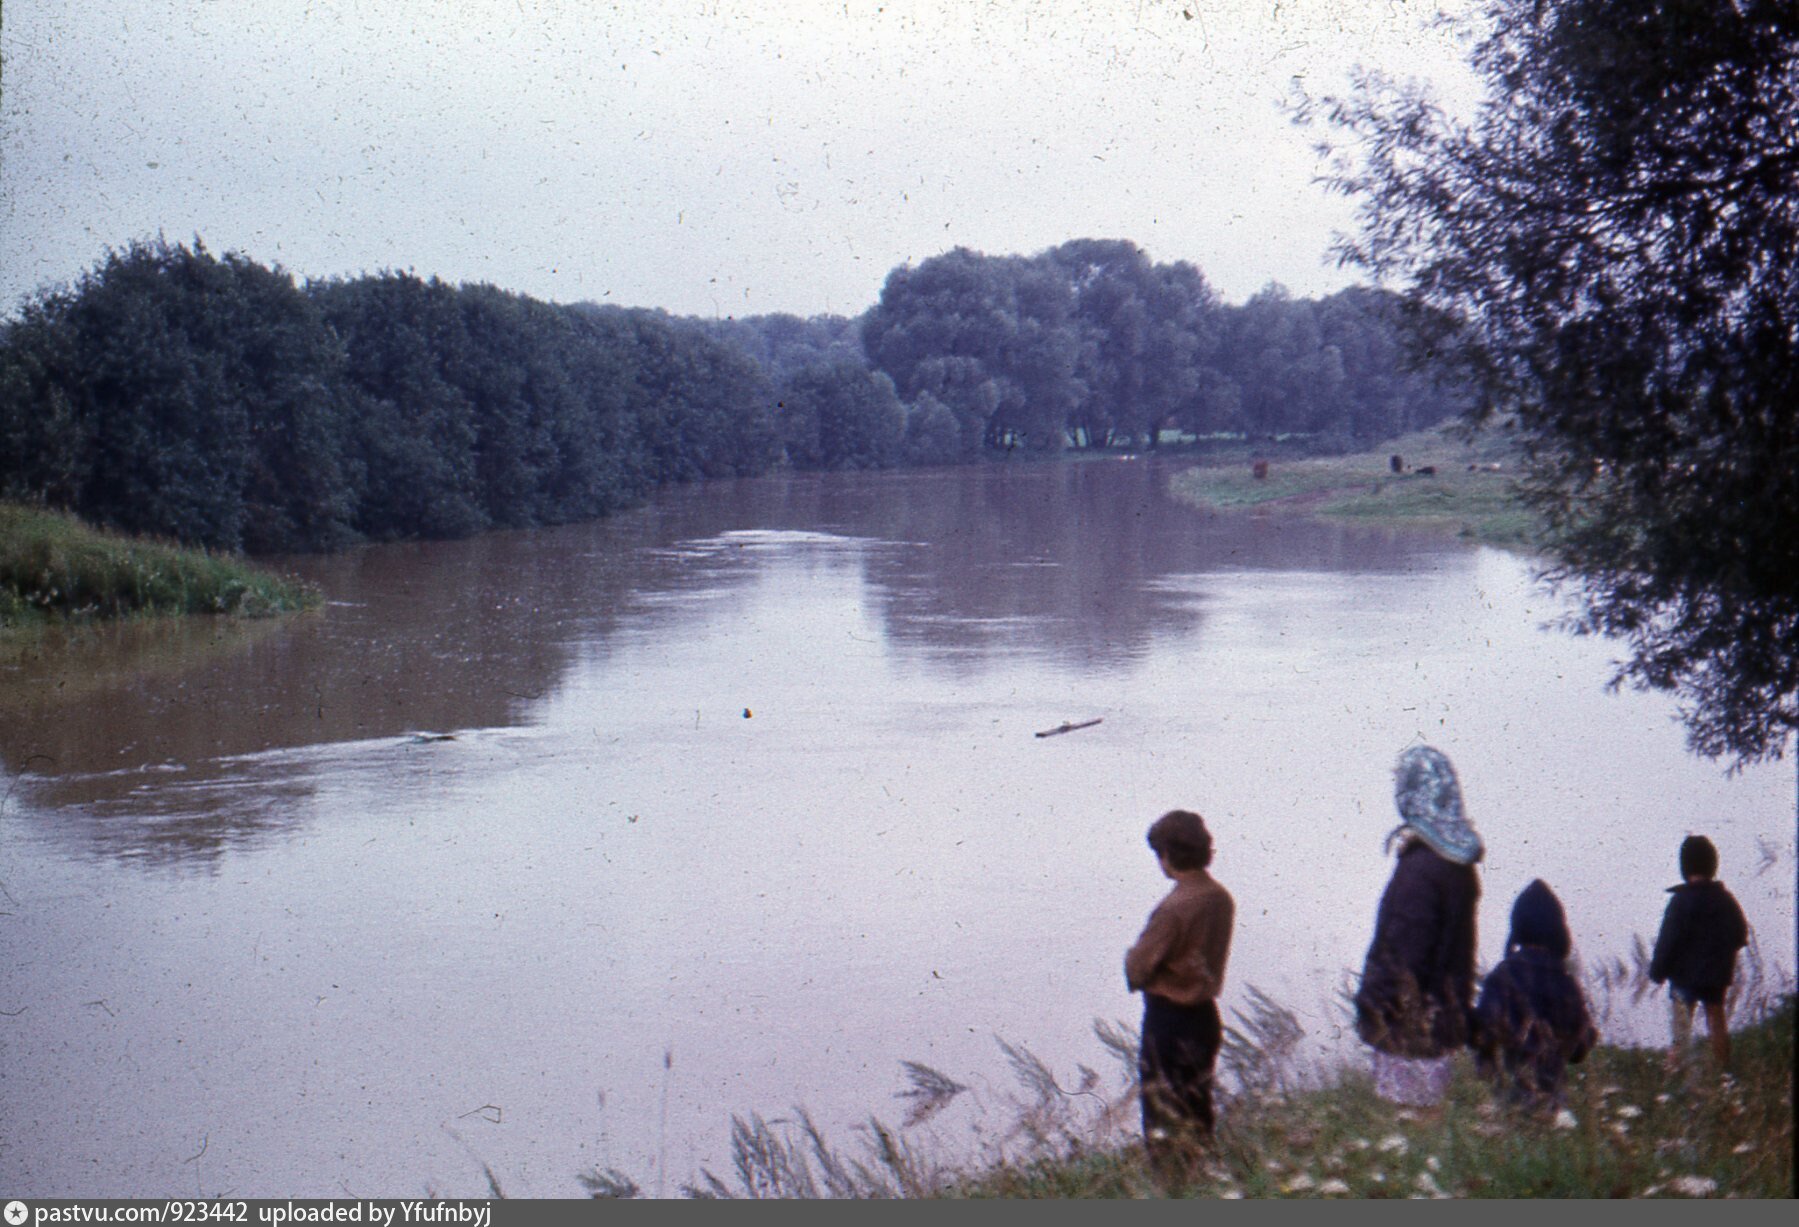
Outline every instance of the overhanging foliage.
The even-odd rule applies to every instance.
[[[1422,339],[1459,363],[1483,392],[1482,411],[1515,413],[1533,447],[1528,495],[1556,533],[1555,577],[1580,598],[1575,630],[1621,637],[1630,649],[1618,679],[1680,694],[1694,750],[1744,763],[1781,755],[1799,712],[1799,458],[1799,10],[1767,0],[1489,0],[1471,60],[1486,89],[1472,118],[1457,120],[1417,87],[1366,74],[1348,94],[1310,103],[1349,147],[1330,149],[1332,185],[1357,202],[1361,233],[1343,242],[1340,257],[1402,287],[1412,307],[1459,327],[1423,330]]]

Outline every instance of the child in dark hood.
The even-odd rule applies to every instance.
[[[1582,1062],[1599,1038],[1581,989],[1566,967],[1573,945],[1561,903],[1540,878],[1521,891],[1512,910],[1506,957],[1485,979],[1474,1014],[1472,1043],[1482,1072],[1493,1078],[1515,1104],[1531,1107],[1553,1107],[1559,1105],[1567,1065]]]
[[[1648,977],[1655,983],[1669,982],[1673,1016],[1673,1042],[1669,1064],[1678,1064],[1690,1038],[1695,1007],[1704,1007],[1714,1060],[1721,1071],[1729,1066],[1730,1050],[1725,998],[1734,975],[1737,952],[1748,943],[1747,923],[1733,894],[1715,879],[1719,859],[1715,846],[1703,836],[1689,836],[1680,847],[1679,860],[1683,883],[1673,886],[1652,956]]]
[[[1380,903],[1355,1002],[1357,1034],[1372,1048],[1376,1093],[1389,1102],[1428,1109],[1441,1102],[1449,1083],[1452,1054],[1466,1045],[1468,1015],[1473,1002],[1476,911],[1480,889],[1474,865],[1483,857],[1483,843],[1467,817],[1457,776],[1448,758],[1430,746],[1408,748],[1395,767],[1395,804],[1403,823],[1388,838],[1401,844],[1394,870]]]

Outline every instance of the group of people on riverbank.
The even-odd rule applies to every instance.
[[[1527,1110],[1558,1107],[1567,1067],[1584,1059],[1599,1039],[1585,995],[1568,966],[1573,943],[1563,906],[1547,883],[1534,879],[1513,902],[1505,957],[1475,988],[1476,917],[1483,843],[1466,813],[1459,782],[1449,758],[1433,747],[1419,745],[1403,752],[1395,769],[1395,802],[1401,822],[1386,839],[1398,860],[1380,901],[1354,1004],[1357,1034],[1371,1048],[1376,1093],[1393,1104],[1427,1111],[1441,1103],[1449,1084],[1454,1054],[1467,1046],[1502,1098]],[[1234,900],[1210,872],[1213,838],[1199,814],[1175,809],[1149,827],[1148,844],[1173,885],[1124,959],[1127,985],[1145,997],[1139,1063],[1143,1133],[1151,1156],[1159,1161],[1211,1136],[1214,1122],[1213,1074],[1224,1031],[1218,1009],[1234,924]],[[1721,1071],[1731,1056],[1725,1001],[1748,930],[1741,907],[1717,878],[1718,852],[1704,836],[1690,834],[1679,848],[1680,883],[1672,887],[1652,956],[1648,978],[1669,985],[1674,1022],[1670,1064],[1685,1060],[1696,1011],[1705,1014],[1713,1059]]]

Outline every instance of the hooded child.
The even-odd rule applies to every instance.
[[[1480,1067],[1512,1103],[1529,1108],[1560,1107],[1567,1066],[1583,1061],[1599,1039],[1585,996],[1567,967],[1573,944],[1562,904],[1548,885],[1537,878],[1519,894],[1512,909],[1506,956],[1485,978],[1474,1013],[1472,1041]]]
[[[1452,1054],[1467,1044],[1475,978],[1476,916],[1480,887],[1474,866],[1483,857],[1483,843],[1466,816],[1459,780],[1447,756],[1431,746],[1406,749],[1395,767],[1395,802],[1402,824],[1388,836],[1387,847],[1399,842],[1398,860],[1378,906],[1375,928],[1354,1000],[1358,1036],[1371,1047],[1376,1092],[1391,1103],[1427,1109],[1441,1103],[1450,1079]]]

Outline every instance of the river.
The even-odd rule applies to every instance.
[[[904,1137],[948,1159],[1002,1149],[1025,1092],[1000,1041],[1034,1054],[1069,1088],[1092,1066],[1102,1093],[1120,1084],[1094,1020],[1136,1021],[1120,958],[1165,887],[1142,833],[1166,808],[1197,808],[1217,835],[1216,876],[1236,894],[1239,923],[1222,1007],[1240,1025],[1259,993],[1291,1010],[1304,1029],[1300,1065],[1359,1059],[1338,996],[1359,964],[1386,873],[1393,759],[1421,740],[1450,754],[1487,845],[1480,922],[1483,963],[1501,956],[1511,898],[1539,875],[1563,898],[1589,978],[1653,936],[1686,832],[1708,833],[1755,928],[1759,965],[1790,986],[1794,957],[1794,781],[1790,761],[1731,774],[1689,754],[1667,697],[1606,690],[1617,645],[1545,629],[1562,611],[1518,556],[1427,535],[1186,508],[1167,498],[1161,463],[1113,461],[873,475],[783,476],[670,490],[642,509],[594,524],[290,560],[329,595],[322,612],[279,622],[104,627],[7,649],[0,669],[0,1190],[14,1196],[464,1196],[580,1196],[580,1173],[613,1168],[668,1196],[707,1169],[729,1182],[732,1113],[788,1120],[799,1106],[850,1149],[870,1115],[899,1126],[913,1105],[902,1060],[926,1064],[969,1088]],[[1660,1043],[1665,1003],[1595,985],[1608,1039]]]

